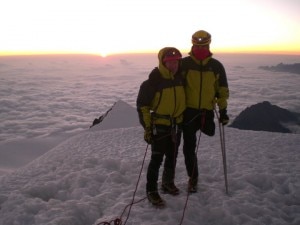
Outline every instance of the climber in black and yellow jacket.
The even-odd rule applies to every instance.
[[[171,47],[167,47],[160,50],[158,54],[159,63],[158,67],[154,68],[150,74],[148,79],[141,84],[137,100],[137,109],[140,122],[145,131],[144,136],[145,141],[151,145],[152,154],[147,173],[147,182],[146,186],[147,196],[150,202],[155,205],[163,204],[164,202],[158,193],[157,183],[159,175],[159,169],[165,155],[164,168],[162,179],[162,189],[166,192],[174,195],[180,193],[174,183],[176,162],[181,136],[181,126],[183,119],[183,113],[185,109],[185,96],[183,79],[180,68],[180,62],[182,55],[178,49]]]
[[[182,58],[182,64],[181,66],[185,79],[186,109],[184,113],[183,130],[183,137],[184,141],[183,150],[187,172],[189,177],[188,186],[188,192],[197,192],[198,173],[197,156],[195,152],[196,144],[196,132],[199,130],[208,136],[212,136],[215,134],[214,111],[216,105],[218,106],[219,112],[219,121],[222,125],[226,125],[229,120],[227,113],[227,100],[229,97],[229,89],[225,70],[221,62],[212,57],[212,53],[210,51],[211,35],[207,32],[203,30],[199,30],[192,35],[192,47],[188,57]]]

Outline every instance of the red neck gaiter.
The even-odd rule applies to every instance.
[[[199,60],[203,60],[211,55],[211,53],[209,49],[205,48],[199,48],[195,47],[197,48],[192,48],[192,52],[195,58]]]

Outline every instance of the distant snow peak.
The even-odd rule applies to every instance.
[[[297,129],[293,130],[292,128],[300,125],[300,118],[299,113],[291,112],[287,110],[274,105],[267,101],[263,101],[265,102],[258,103],[247,108],[239,114],[230,126],[236,128],[244,130],[264,131],[286,133],[297,133]]]
[[[127,103],[121,100],[119,100],[113,104],[111,108],[108,109],[106,113],[95,119],[92,126],[91,125],[92,130],[104,130],[118,128],[122,128],[139,126],[138,116],[136,108],[133,107]]]
[[[281,72],[287,72],[291,73],[300,74],[300,63],[288,64],[287,64],[280,63],[275,66],[261,66],[258,68],[270,71]]]

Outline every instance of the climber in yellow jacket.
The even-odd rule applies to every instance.
[[[216,105],[218,106],[219,112],[219,121],[222,125],[226,125],[229,120],[227,113],[227,100],[229,97],[229,92],[227,79],[225,70],[221,62],[212,57],[212,53],[210,51],[211,35],[207,32],[203,30],[199,30],[192,35],[192,45],[191,50],[188,56],[182,59],[182,63],[181,68],[184,74],[185,80],[186,109],[184,113],[183,130],[183,138],[184,140],[183,151],[185,158],[185,164],[189,178],[188,185],[188,192],[197,192],[198,174],[197,156],[195,152],[196,144],[196,132],[199,130],[208,136],[212,136],[215,134],[214,111]]]
[[[183,119],[183,112],[185,109],[185,96],[183,79],[180,68],[180,61],[182,56],[179,50],[173,47],[167,47],[160,50],[158,54],[159,65],[152,70],[148,79],[141,84],[137,100],[137,109],[140,122],[144,129],[144,138],[147,143],[151,145],[151,158],[147,172],[147,181],[146,188],[147,196],[150,202],[155,205],[164,205],[164,201],[161,198],[158,192],[157,182],[159,175],[159,169],[165,155],[164,168],[162,179],[162,190],[168,194],[177,195],[179,191],[174,182],[176,162],[181,136],[181,126]]]

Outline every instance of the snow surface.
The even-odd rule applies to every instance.
[[[189,225],[259,225],[263,224],[282,225],[288,224],[295,225],[300,224],[300,173],[299,134],[288,134],[240,130],[225,127],[228,174],[229,195],[225,194],[224,178],[219,134],[211,138],[201,134],[200,141],[200,147],[197,153],[199,162],[199,192],[189,196],[185,212],[184,207],[188,196],[186,192],[187,179],[182,151],[179,152],[176,173],[176,183],[181,191],[180,196],[161,195],[167,201],[167,208],[159,209],[152,207],[145,198],[145,175],[150,156],[150,150],[143,140],[143,129],[138,123],[135,108],[119,100],[105,118],[103,122],[90,129],[68,139],[22,168],[0,177],[0,225],[95,225],[119,219],[125,224],[138,225],[146,225],[179,224],[183,217],[182,224]],[[135,196],[135,201],[143,200],[132,206],[128,221],[125,214],[121,215],[126,206],[131,203],[145,154],[146,158]],[[129,122],[125,123],[124,114]]]

